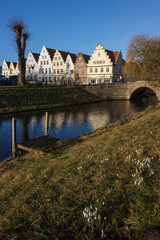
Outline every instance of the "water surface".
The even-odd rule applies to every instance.
[[[90,104],[77,106],[73,107],[61,108],[47,111],[49,112],[49,135],[63,140],[68,140],[76,137],[83,133],[87,133],[93,131],[110,123],[122,119],[124,115],[124,113],[127,118],[130,114],[144,110],[147,106],[151,105],[155,106],[158,102],[156,96],[151,96],[153,97],[143,98],[139,100],[129,101],[109,101]],[[25,113],[8,115],[0,116],[0,161],[12,155],[12,117],[16,117],[16,122],[17,132],[16,141],[19,142],[25,140],[34,138],[38,136],[43,136],[45,131],[45,110],[43,111],[31,112]]]

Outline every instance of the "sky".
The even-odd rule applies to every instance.
[[[10,20],[15,17],[23,19],[24,23],[26,24],[31,36],[27,43],[26,52],[26,58],[30,50],[36,53],[40,53],[43,46],[64,51],[69,51],[76,54],[79,52],[86,54],[91,55],[98,44],[102,44],[106,49],[113,50],[122,51],[123,58],[125,59],[128,45],[133,36],[141,34],[146,34],[160,36],[160,0],[78,0],[13,0],[6,0],[1,2],[0,7],[1,11],[0,18],[0,67],[4,60],[9,61],[17,61],[17,55],[16,46],[13,33],[11,33],[7,26]]]

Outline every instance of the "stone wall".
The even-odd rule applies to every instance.
[[[153,91],[157,96],[157,97],[160,102],[160,87],[156,87],[151,85],[149,82],[141,81],[136,81],[138,82],[133,82],[115,83],[104,84],[92,85],[88,85],[82,86],[83,89],[95,95],[96,96],[103,98],[101,99],[112,100],[129,100],[133,93],[135,93],[134,95],[138,97],[139,96],[147,89],[149,89]]]

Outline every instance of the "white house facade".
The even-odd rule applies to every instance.
[[[56,51],[55,49],[45,48],[47,47],[43,46],[39,57],[38,63],[39,69],[38,76],[38,80],[43,82],[43,84],[52,84],[53,82],[53,67],[52,62],[54,55]]]
[[[74,54],[68,53],[68,55],[65,62],[66,68],[65,73],[66,71],[66,81],[70,80],[73,81],[74,81],[74,67],[77,56]]]
[[[26,80],[30,82],[31,83],[39,82],[38,81],[38,76],[39,68],[38,61],[40,54],[36,53],[33,53],[30,51],[27,58],[26,63]]]
[[[8,77],[9,77],[10,73],[10,62],[8,62],[4,60],[2,66],[2,75]]]
[[[55,54],[53,58],[52,65],[53,63],[53,79],[55,84],[58,83],[64,83],[65,79],[65,69],[66,71],[65,62],[67,57],[67,53],[59,50],[56,50]]]
[[[99,44],[94,51],[87,65],[87,76],[88,84],[94,84],[105,83],[109,82],[110,83],[118,80],[122,72],[122,67],[123,61],[121,51],[117,52],[118,51],[112,51],[105,49],[104,48],[101,44]]]

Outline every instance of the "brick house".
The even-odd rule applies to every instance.
[[[80,52],[79,52],[75,62],[74,73],[75,77],[75,81],[76,81],[80,84],[87,84],[87,65],[90,58],[90,56],[85,54],[83,54]]]

